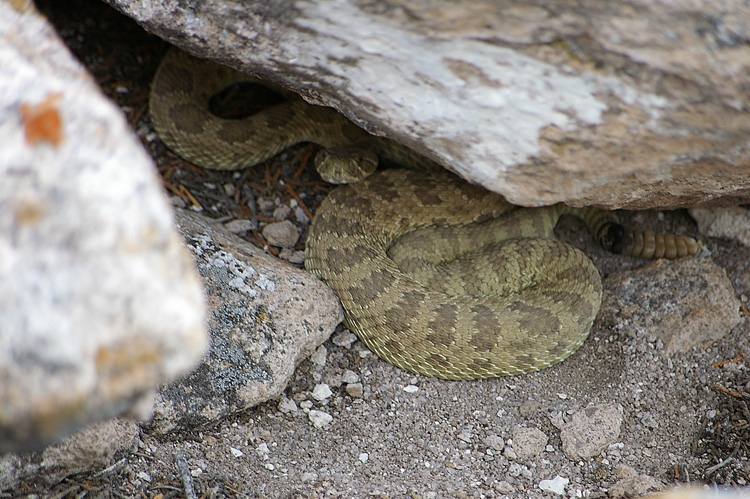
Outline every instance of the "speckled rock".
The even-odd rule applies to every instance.
[[[662,343],[664,353],[684,352],[696,346],[704,348],[725,335],[740,322],[739,309],[740,303],[724,270],[709,259],[696,257],[670,261],[663,260],[654,262],[634,271],[612,274],[604,282],[604,296],[599,318],[602,322],[610,324],[617,329],[643,337],[657,337]]]
[[[280,395],[300,361],[310,355],[330,334],[343,317],[341,306],[330,289],[314,276],[269,255],[199,215],[188,211],[178,210],[179,227],[196,259],[209,304],[209,326],[211,334],[211,351],[197,370],[181,380],[163,387],[157,395],[154,417],[147,428],[159,433],[192,427],[210,422]]]
[[[746,246],[750,246],[750,210],[744,207],[734,207],[698,208],[693,208],[689,210],[691,215],[697,222],[700,232],[708,236],[728,238],[736,240]]]
[[[597,455],[604,450],[619,437],[623,416],[623,408],[618,404],[601,404],[587,407],[573,414],[571,420],[562,427],[560,434],[563,450],[571,459],[589,458]]]

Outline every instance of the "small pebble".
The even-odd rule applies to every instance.
[[[362,383],[356,382],[358,383],[351,383],[347,384],[346,388],[346,392],[352,397],[357,398],[363,398],[363,387]]]
[[[294,401],[285,397],[280,400],[278,404],[278,408],[280,412],[285,413],[295,412],[299,409]]]
[[[315,364],[320,367],[325,366],[327,357],[327,350],[325,346],[321,345],[321,346],[317,348],[315,352],[311,355],[310,360]]]
[[[312,393],[312,397],[319,401],[322,401],[328,398],[333,394],[328,384],[322,383],[315,386]]]
[[[329,414],[322,411],[314,410],[310,410],[308,415],[309,419],[313,424],[317,428],[325,428],[333,421],[333,417]]]
[[[356,383],[359,381],[359,377],[357,373],[351,370],[347,369],[345,369],[342,375],[342,382],[345,383]]]
[[[297,207],[296,209],[295,207],[295,217],[298,223],[303,224],[307,224],[311,221],[305,212],[301,207]]]
[[[483,439],[483,443],[488,447],[496,451],[502,451],[505,445],[504,440],[500,436],[496,435],[489,435]]]
[[[305,483],[316,481],[318,477],[317,473],[311,472],[305,472],[300,476],[300,480]]]
[[[296,243],[299,238],[299,234],[297,229],[292,222],[285,220],[281,222],[272,223],[265,226],[262,231],[263,236],[267,241],[269,245],[287,248],[292,248]]]
[[[569,483],[569,479],[562,477],[558,475],[554,479],[548,480],[542,480],[539,484],[539,488],[545,491],[551,492],[558,495],[565,495],[565,486]]]
[[[341,347],[350,348],[353,343],[358,339],[356,335],[351,332],[347,330],[348,331],[343,331],[336,334],[332,337],[333,344]]]
[[[469,431],[463,430],[465,431],[460,432],[457,436],[458,439],[463,441],[467,443],[471,443],[473,436]]]
[[[244,455],[244,453],[240,450],[233,447],[230,447],[230,451],[233,456],[236,457],[240,457]]]
[[[419,392],[419,387],[415,385],[411,385],[411,384],[404,387],[403,390],[404,391],[408,393],[416,393],[418,390]]]
[[[358,459],[363,463],[367,462],[369,458],[369,454],[367,453],[360,453]]]
[[[226,223],[224,226],[229,232],[236,233],[240,233],[249,231],[255,229],[255,224],[251,220],[247,219],[237,219]]]
[[[285,205],[281,205],[274,210],[272,217],[277,220],[285,220],[290,215],[292,211],[289,207]]]

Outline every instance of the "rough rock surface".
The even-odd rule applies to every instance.
[[[635,208],[692,206],[722,197],[724,202],[750,199],[750,122],[747,118],[750,75],[750,9],[742,0],[694,3],[688,0],[615,4],[590,0],[573,5],[560,0],[536,5],[476,0],[466,2],[397,0],[381,3],[362,1],[269,3],[264,1],[234,3],[218,0],[196,3],[186,1],[106,0],[152,32],[187,50],[272,79],[301,93],[308,101],[331,105],[371,131],[388,136],[426,154],[462,176],[502,194],[518,205],[538,205],[564,201],[577,205]]]
[[[623,407],[619,404],[609,404],[592,405],[573,414],[570,421],[562,426],[560,433],[563,451],[573,459],[584,459],[594,457],[604,450],[619,437],[623,416]]]
[[[135,140],[119,110],[109,102],[44,21],[31,9],[16,11],[8,2],[0,2],[0,224],[0,447],[0,452],[38,447],[66,435],[84,425],[144,407],[138,401],[162,383],[186,372],[200,359],[207,345],[203,297],[193,263],[173,227],[173,218],[148,156]]]
[[[651,341],[658,339],[663,345],[665,354],[685,352],[694,347],[706,347],[725,335],[740,322],[740,302],[735,296],[734,290],[724,270],[707,258],[687,258],[671,262],[664,260],[657,261],[631,272],[610,275],[604,282],[604,297],[599,319],[615,328]]]
[[[750,211],[745,207],[736,206],[734,207],[696,208],[689,209],[691,216],[695,219],[702,234],[714,237],[721,237],[734,239],[746,246],[750,247]]]
[[[53,484],[70,475],[103,468],[108,465],[116,453],[135,452],[138,446],[139,428],[134,421],[120,419],[115,419],[92,425],[54,445],[48,446],[44,450],[21,455],[11,454],[0,456],[0,490],[13,489],[19,481],[32,476],[41,476],[49,484]]]
[[[335,327],[344,318],[341,306],[332,291],[314,276],[268,255],[201,216],[184,210],[177,210],[179,228],[198,262],[198,270],[203,280],[210,310],[209,319],[212,346],[209,354],[199,368],[184,378],[164,387],[159,391],[150,428],[159,433],[199,426],[279,396],[285,388],[297,365],[329,337]]]
[[[526,459],[540,455],[543,452],[548,441],[547,435],[542,431],[535,427],[523,427],[519,426],[514,428],[512,433],[513,443],[513,448],[519,458]]]

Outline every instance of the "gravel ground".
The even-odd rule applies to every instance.
[[[342,328],[310,359],[300,365],[282,400],[269,402],[214,425],[161,440],[143,431],[137,453],[119,456],[107,471],[71,477],[49,489],[33,482],[26,484],[21,495],[72,497],[186,497],[185,475],[190,477],[198,497],[425,497],[554,497],[554,489],[569,497],[607,497],[628,481],[634,483],[631,493],[651,485],[693,482],[734,486],[746,485],[750,479],[750,415],[747,404],[750,386],[746,359],[713,366],[750,349],[750,321],[745,317],[739,326],[709,349],[664,357],[659,342],[612,329],[598,322],[581,350],[558,366],[526,376],[471,382],[448,382],[411,375],[379,360]],[[306,166],[313,146],[297,147],[260,166],[241,172],[220,173],[197,170],[165,150],[151,129],[146,110],[149,82],[167,45],[96,0],[40,1],[39,5],[83,64],[87,66],[105,91],[121,107],[159,166],[166,188],[178,203],[201,205],[206,215],[224,220],[248,218],[246,185],[251,187],[261,212],[259,222],[270,222],[279,206],[301,206],[313,212],[329,188]],[[622,414],[622,426],[605,450],[593,458],[573,458],[564,451],[559,425],[593,403]],[[703,239],[714,261],[726,269],[739,297],[750,295],[749,251],[735,242]],[[643,262],[608,255],[596,248],[579,224],[565,220],[557,232],[589,253],[603,274],[640,267]],[[625,213],[623,218],[642,227],[695,235],[695,225],[684,211]],[[295,250],[303,250],[307,222],[292,209],[286,215],[302,232]],[[580,438],[590,439],[607,430],[601,424],[581,430]],[[247,239],[263,248],[266,243],[261,234],[250,231]],[[180,473],[180,462],[189,472]]]

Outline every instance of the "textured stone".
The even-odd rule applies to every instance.
[[[94,425],[66,438],[57,444],[49,446],[43,450],[20,455],[8,454],[0,457],[0,491],[13,490],[20,481],[27,478],[40,477],[48,484],[55,484],[67,476],[92,471],[111,464],[116,452],[134,452],[138,446],[139,429],[136,423],[128,420],[115,419]]]
[[[142,403],[158,385],[184,373],[200,359],[207,346],[204,299],[193,264],[173,226],[173,218],[152,162],[133,135],[119,110],[107,100],[46,23],[31,8],[15,10],[10,2],[0,3],[0,235],[0,452],[38,448],[85,425],[127,412],[148,413],[148,404]]]
[[[587,407],[573,414],[571,420],[563,426],[560,433],[563,451],[572,459],[584,459],[596,456],[605,449],[619,437],[623,414],[623,408],[618,404],[601,404]]]
[[[275,223],[268,224],[263,228],[262,233],[269,245],[282,247],[283,248],[293,248],[299,238],[299,234],[295,225],[291,222],[285,219],[284,221]]]
[[[161,388],[156,399],[154,417],[147,427],[159,434],[208,423],[276,397],[282,393],[299,362],[311,354],[330,334],[343,317],[341,306],[331,290],[314,276],[269,255],[198,214],[178,209],[179,229],[187,241],[188,248],[194,253],[207,296],[209,307],[209,327],[211,334],[211,351],[197,370],[184,378]]]
[[[561,0],[532,5],[504,1],[396,0],[385,2],[294,2],[294,8],[280,8],[275,2],[257,1],[228,3],[224,0],[206,0],[198,10],[190,1],[106,0],[151,31],[194,54],[201,54],[272,79],[302,94],[308,101],[333,106],[367,129],[395,139],[432,158],[466,178],[502,194],[515,204],[536,205],[565,201],[575,205],[639,208],[697,205],[720,197],[726,202],[750,199],[750,124],[747,101],[750,66],[748,7],[740,0],[695,3],[687,0],[643,4],[645,8],[589,0],[574,5]]]
[[[604,282],[604,295],[600,317],[601,321],[612,325],[619,330],[625,330],[644,337],[655,336],[664,343],[664,353],[684,352],[695,346],[706,347],[728,333],[740,320],[739,311],[740,303],[724,270],[709,259],[696,257],[672,261],[662,260],[651,263],[635,271],[612,274]]]
[[[735,207],[697,208],[690,209],[690,214],[696,221],[701,233],[711,237],[722,237],[736,240],[742,244],[750,247],[750,210],[744,207]]]
[[[539,455],[543,452],[548,441],[547,435],[539,429],[535,427],[525,427],[517,426],[512,430],[513,447],[519,459],[525,459],[534,457]]]

